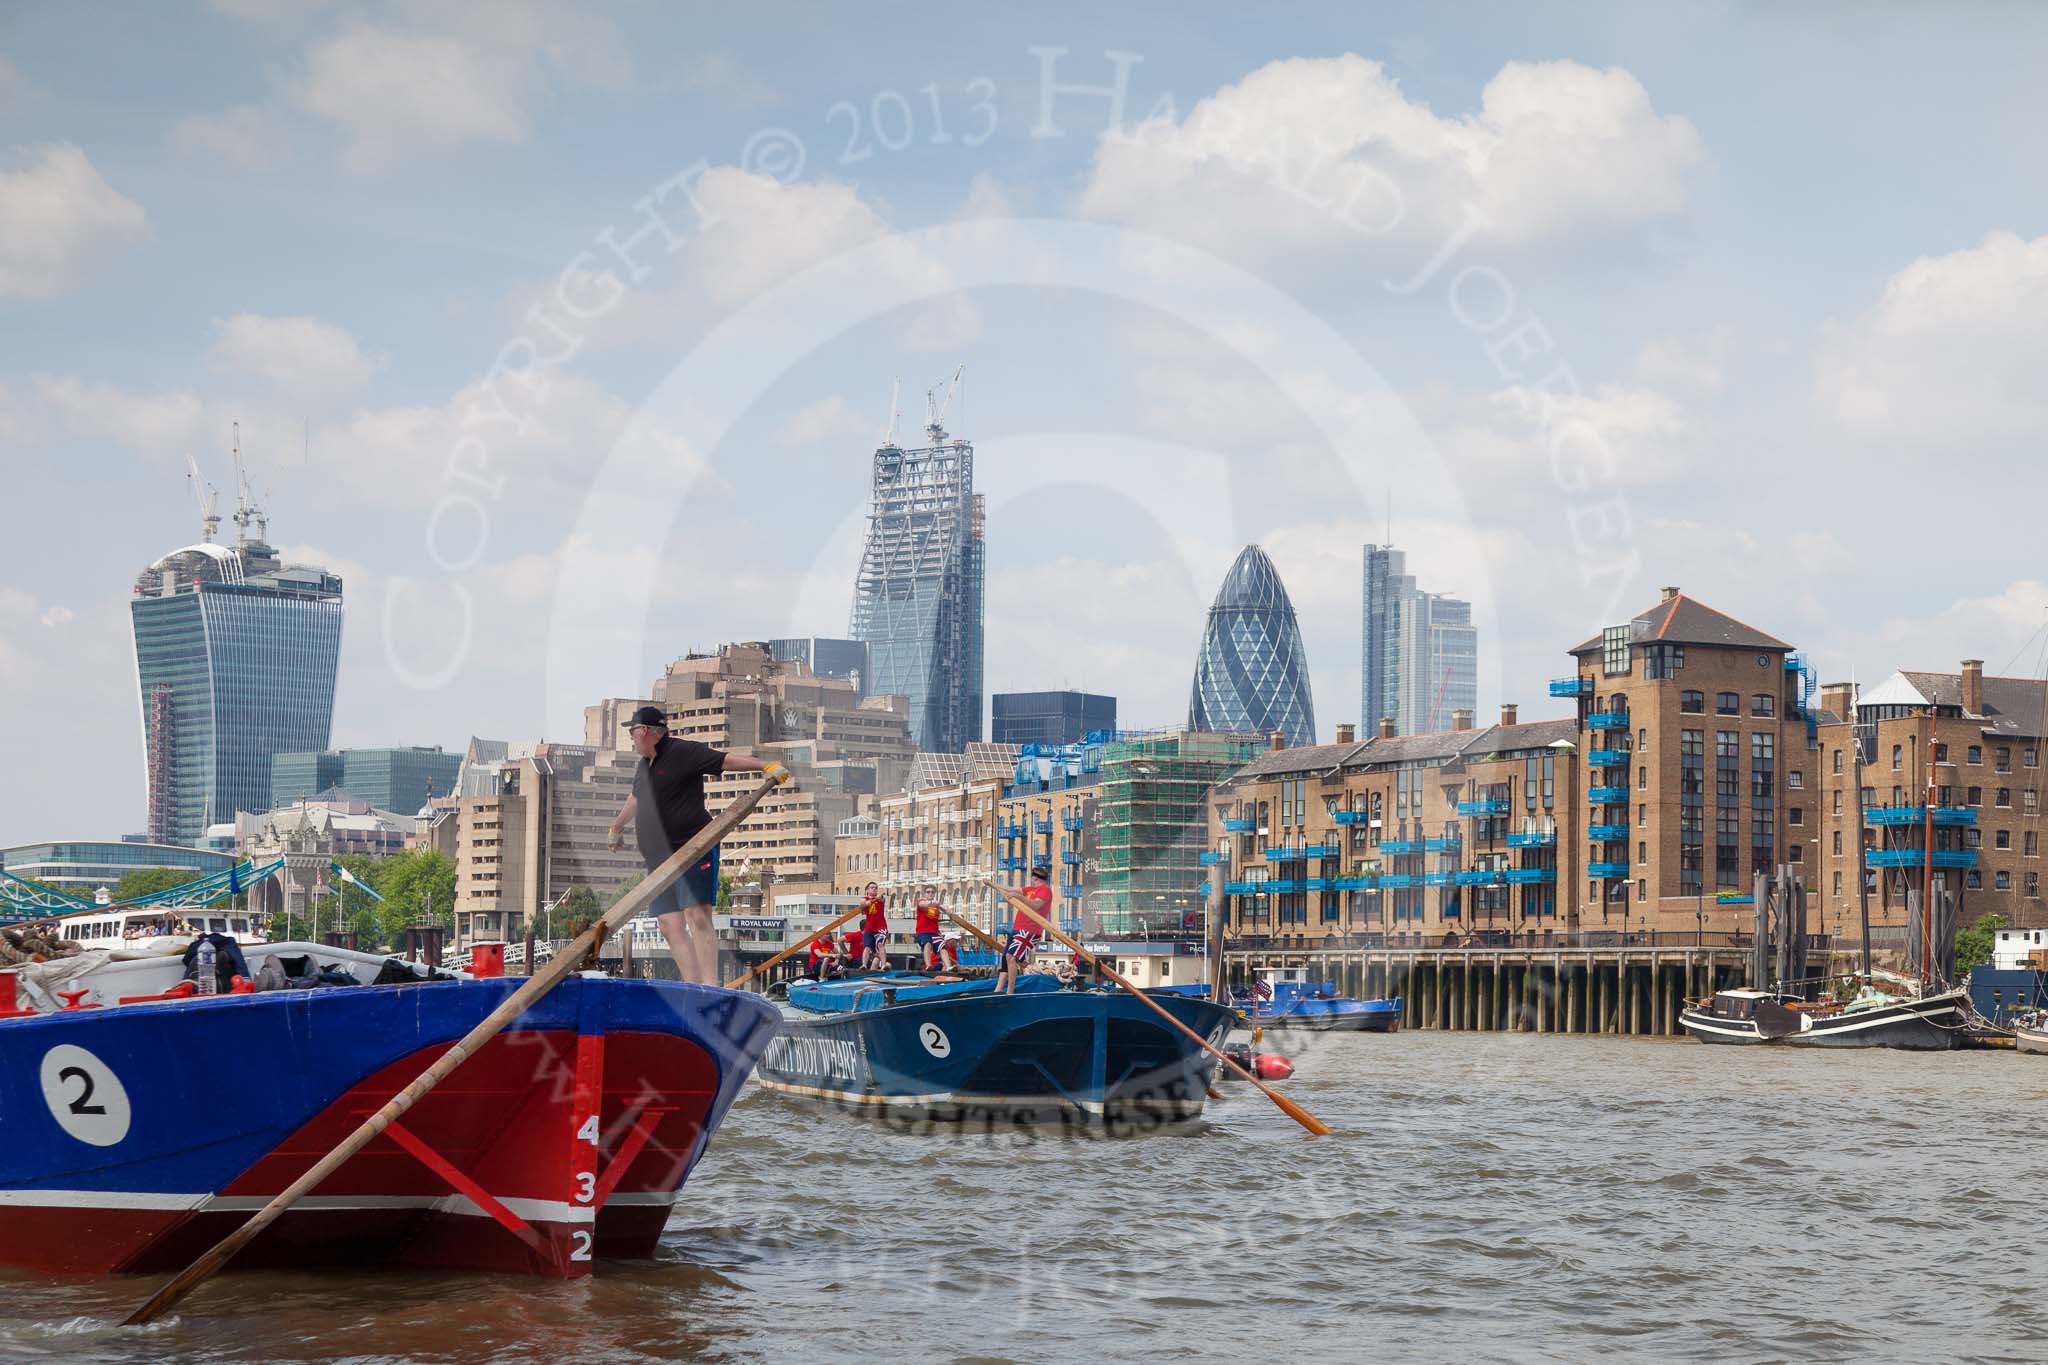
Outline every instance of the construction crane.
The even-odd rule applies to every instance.
[[[202,543],[213,543],[221,521],[217,509],[219,495],[217,489],[204,481],[194,457],[188,453],[187,457],[188,473],[202,515]]]
[[[889,404],[888,421],[880,443],[882,447],[890,447],[895,445],[896,428],[899,419],[900,377],[892,382],[892,394]]]
[[[939,397],[940,388],[936,385],[927,390],[927,418],[926,432],[933,446],[940,444],[945,440],[944,418],[959,389],[964,373],[964,364],[956,368],[952,377],[944,385],[944,398]]]
[[[249,528],[255,526],[255,540],[260,543],[267,540],[267,516],[252,494],[239,448],[239,421],[233,424],[233,459],[237,481],[238,503],[233,519],[238,527],[238,540],[243,543],[250,541]]]

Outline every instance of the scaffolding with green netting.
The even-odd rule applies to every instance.
[[[1206,875],[1199,859],[1207,840],[1206,804],[1210,789],[1243,766],[1262,744],[1257,736],[1179,730],[1122,733],[1104,749],[1097,810],[1099,871],[1090,904],[1093,934],[1178,937],[1199,926],[1204,900],[1199,888]]]

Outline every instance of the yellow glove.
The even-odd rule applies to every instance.
[[[764,774],[774,779],[778,785],[788,785],[792,780],[792,774],[786,767],[778,762],[770,761],[763,769]]]

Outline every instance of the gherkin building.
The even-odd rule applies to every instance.
[[[1209,611],[1195,669],[1189,723],[1194,730],[1266,734],[1279,731],[1290,747],[1314,744],[1316,735],[1307,659],[1294,610],[1273,563],[1257,545],[1248,545],[1236,559]]]

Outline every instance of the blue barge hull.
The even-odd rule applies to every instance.
[[[1048,978],[1026,976],[1013,996],[993,995],[987,982],[940,984],[878,978],[826,987],[793,987],[791,1012],[756,1067],[756,1081],[773,1091],[866,1112],[951,1121],[983,1118],[1075,1124],[1144,1120],[1179,1121],[1200,1116],[1217,1061],[1137,1000],[1121,992],[1060,989]],[[1218,1046],[1233,1022],[1232,1012],[1206,1001],[1165,994],[1154,998],[1176,1019]]]

